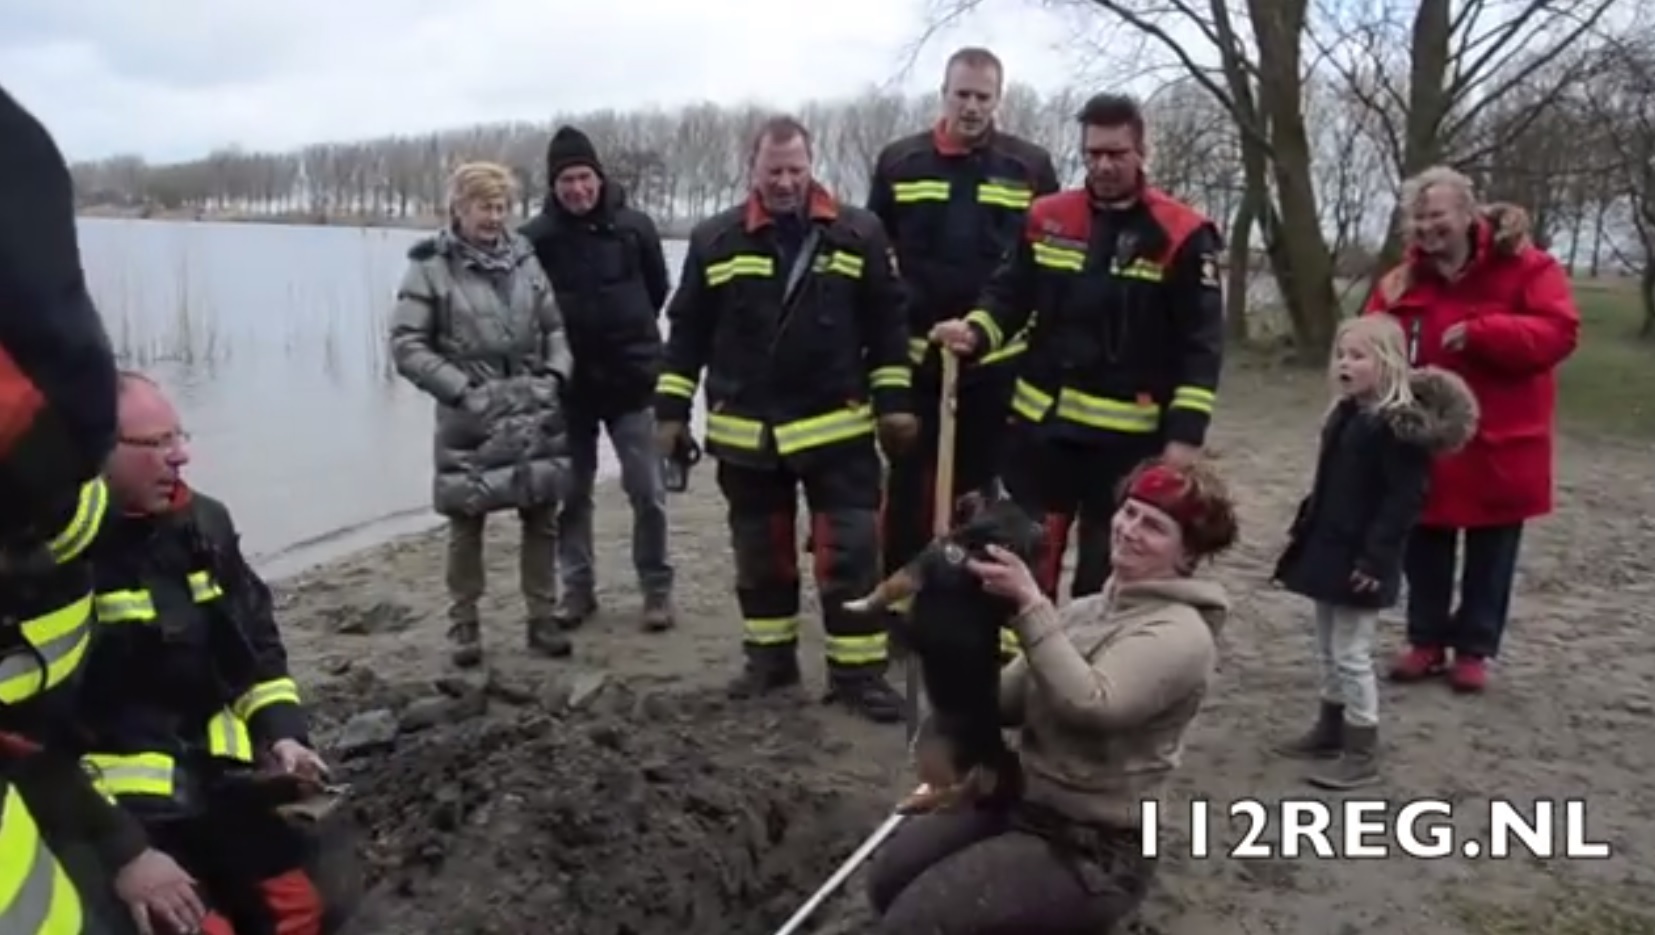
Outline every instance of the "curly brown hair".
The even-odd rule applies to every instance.
[[[1183,535],[1185,548],[1194,563],[1213,559],[1234,546],[1239,538],[1239,527],[1235,505],[1227,485],[1210,462],[1198,461],[1189,465],[1176,465],[1159,456],[1140,463],[1118,484],[1116,500],[1118,506],[1132,495],[1140,480],[1151,471],[1169,473],[1183,483],[1173,502],[1159,503],[1152,499],[1147,501],[1177,518]]]

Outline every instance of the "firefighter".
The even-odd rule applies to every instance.
[[[1078,115],[1086,174],[1086,187],[1035,200],[1021,241],[992,279],[977,310],[938,325],[933,338],[965,357],[997,352],[1037,314],[1011,398],[1014,426],[1003,477],[1009,495],[1047,525],[1047,550],[1039,576],[1046,593],[1055,596],[1070,529],[1078,516],[1077,559],[1071,594],[1076,597],[1099,592],[1109,574],[1109,519],[1117,485],[1138,463],[1158,454],[1177,466],[1197,459],[1212,415],[1222,360],[1222,300],[1217,263],[1221,242],[1214,224],[1194,209],[1145,184],[1144,119],[1136,101],[1101,93],[1087,101]]]
[[[753,191],[746,202],[708,219],[692,232],[677,291],[668,306],[669,343],[656,394],[659,445],[664,454],[680,446],[701,374],[706,369],[707,450],[718,458],[717,482],[726,500],[735,556],[737,596],[744,622],[745,667],[729,688],[735,698],[759,695],[798,685],[797,639],[800,599],[795,520],[798,489],[802,486],[810,512],[813,563],[824,619],[829,682],[827,699],[878,723],[898,721],[903,701],[886,680],[887,648],[882,620],[845,613],[842,603],[866,593],[878,580],[877,515],[881,468],[875,438],[890,457],[913,445],[919,426],[910,408],[911,372],[906,356],[902,301],[888,240],[876,216],[838,202],[813,179],[809,130],[789,116],[765,122],[749,152]]]
[[[1003,89],[1004,70],[998,56],[985,48],[958,49],[946,63],[941,118],[933,128],[895,141],[879,154],[872,175],[868,208],[880,217],[893,243],[908,299],[908,349],[915,371],[915,406],[922,425],[916,450],[890,463],[882,518],[883,572],[887,576],[906,565],[931,538],[940,394],[940,353],[928,338],[936,322],[957,318],[969,312],[998,261],[1017,243],[1032,199],[1057,192],[1059,186],[1050,154],[1037,145],[996,128],[994,117]],[[1020,336],[962,370],[956,399],[955,492],[990,491],[997,477],[1015,360],[1026,346]],[[1009,628],[1001,634],[1008,655],[1016,653],[1015,635]]]
[[[184,864],[240,935],[320,935],[323,911],[317,890],[303,868],[308,842],[275,811],[277,794],[260,795],[258,781],[266,773],[298,777],[290,787],[296,799],[305,781],[319,787],[327,767],[309,747],[306,718],[276,625],[270,591],[244,560],[231,514],[223,504],[186,486],[180,475],[188,457],[177,414],[161,388],[138,374],[122,374],[119,392],[119,438],[106,474],[119,511],[93,548],[97,637],[78,707],[91,752],[84,759],[102,789],[144,822],[153,841]]]
[[[108,509],[107,490],[98,475],[115,435],[113,356],[99,316],[86,291],[75,233],[70,177],[60,153],[45,129],[0,88],[0,203],[7,207],[0,219],[0,931],[22,935],[147,932],[158,922],[178,932],[206,931],[211,923],[188,875],[164,854],[148,846],[142,827],[96,793],[70,747],[73,696],[90,641],[91,581],[87,554]]]

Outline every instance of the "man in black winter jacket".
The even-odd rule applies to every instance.
[[[671,592],[674,573],[667,556],[667,523],[661,463],[654,444],[653,392],[663,350],[658,318],[669,292],[667,268],[658,232],[649,216],[626,205],[624,189],[606,177],[592,142],[580,130],[565,125],[554,134],[547,152],[547,175],[551,189],[541,213],[522,227],[551,281],[576,363],[566,403],[574,477],[558,516],[559,559],[563,590],[555,617],[565,629],[575,630],[596,612],[592,518],[599,426],[607,430],[634,515],[633,556],[644,600],[642,624],[647,631],[662,631],[674,626]]]

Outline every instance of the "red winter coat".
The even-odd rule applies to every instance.
[[[1415,255],[1382,278],[1365,311],[1390,313],[1399,319],[1409,337],[1415,366],[1434,365],[1461,375],[1480,403],[1480,420],[1474,439],[1458,453],[1439,458],[1433,470],[1429,499],[1419,523],[1431,527],[1466,528],[1512,524],[1547,514],[1552,509],[1554,420],[1556,397],[1555,368],[1574,351],[1580,320],[1565,271],[1548,253],[1527,244],[1508,255],[1494,251],[1487,226],[1480,220],[1474,230],[1474,255],[1460,278],[1449,283]],[[1464,345],[1457,352],[1443,347],[1444,332],[1459,322],[1466,324]]]

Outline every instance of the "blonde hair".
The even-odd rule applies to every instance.
[[[1337,348],[1347,339],[1360,343],[1377,364],[1378,380],[1372,405],[1376,410],[1412,404],[1413,396],[1410,385],[1411,369],[1408,356],[1406,335],[1400,322],[1390,314],[1376,313],[1345,320],[1336,331],[1329,366],[1329,382],[1334,388],[1334,406],[1340,401],[1337,386]]]
[[[450,210],[456,210],[465,204],[496,198],[513,199],[518,189],[516,177],[510,169],[498,163],[483,161],[461,164],[450,175],[447,188]]]

